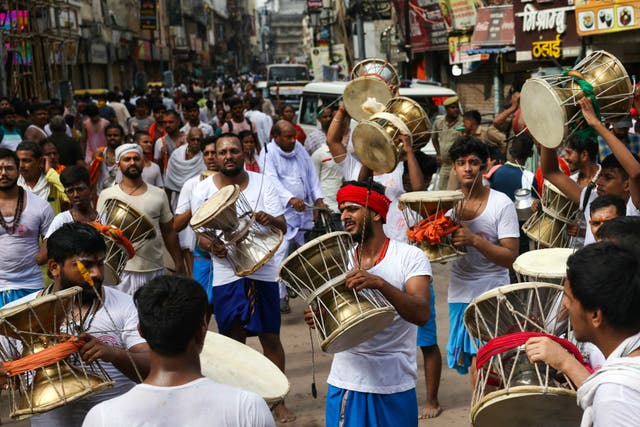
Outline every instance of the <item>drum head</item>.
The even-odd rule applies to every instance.
[[[397,165],[399,156],[398,149],[394,144],[393,137],[388,134],[382,126],[375,122],[367,121],[363,121],[357,125],[353,131],[352,138],[354,150],[356,154],[362,163],[374,172],[383,173],[388,173],[394,170]]]
[[[41,296],[30,301],[18,305],[0,309],[0,334],[21,340],[21,331],[30,335],[37,333],[42,333],[49,334],[56,333],[60,325],[55,322],[63,322],[67,314],[69,305],[73,303],[73,297],[83,291],[79,285],[50,294]]]
[[[399,200],[401,204],[418,213],[424,217],[434,213],[439,209],[451,209],[454,207],[455,203],[464,199],[463,193],[459,190],[445,191],[420,191],[404,193],[400,195]]]
[[[195,229],[197,229],[205,226],[220,213],[234,204],[241,192],[239,186],[235,185],[227,185],[218,191],[203,203],[201,207],[194,213],[190,221],[190,226]]]
[[[471,410],[471,421],[475,427],[514,426],[521,427],[576,427],[580,426],[583,411],[576,405],[576,394],[571,390],[556,388],[547,389],[530,387],[517,387],[512,389],[491,393]]]
[[[382,307],[365,312],[361,315],[355,317],[344,323],[321,343],[322,350],[328,353],[335,353],[347,350],[362,343],[371,338],[387,327],[393,322],[395,311],[394,307]]]
[[[567,115],[561,99],[551,85],[548,84],[545,80],[536,78],[530,78],[524,84],[521,93],[520,104],[523,118],[531,135],[544,146],[548,148],[554,148],[558,147],[566,136],[568,132],[567,125]]]
[[[366,119],[371,116],[374,112],[369,112],[362,109],[362,104],[369,98],[373,98],[379,103],[386,105],[393,95],[391,88],[380,78],[372,76],[363,76],[349,82],[344,89],[343,97],[343,101],[345,108],[349,114],[354,120],[359,121]]]
[[[264,356],[252,348],[234,340],[211,331],[207,331],[203,348],[200,357],[202,373],[208,378],[217,382],[233,386],[256,393],[265,399],[268,404],[275,404],[281,401],[288,394],[290,387],[288,379],[277,366]]]
[[[515,272],[534,279],[562,279],[566,274],[566,263],[569,256],[576,251],[571,248],[547,248],[526,252],[517,257],[513,265]]]

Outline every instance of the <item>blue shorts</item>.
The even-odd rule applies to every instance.
[[[228,333],[234,321],[239,320],[249,336],[254,336],[264,333],[270,333],[279,334],[281,322],[279,292],[278,283],[259,281],[247,278],[243,278],[225,285],[213,287],[214,314],[218,327],[219,332],[224,335]],[[250,300],[250,294],[254,295],[253,307]]]
[[[422,347],[428,347],[433,346],[437,344],[437,330],[435,306],[435,293],[432,285],[430,285],[429,289],[431,297],[430,300],[430,317],[428,321],[425,325],[418,327],[417,332],[417,346]]]
[[[418,427],[418,409],[416,392],[415,388],[402,392],[390,394],[380,394],[360,392],[338,388],[329,384],[327,393],[326,406],[326,427],[363,427],[386,427],[391,426]],[[343,401],[347,392],[346,400],[343,407]],[[343,424],[339,424],[343,418]]]
[[[449,303],[449,323],[450,325],[449,338],[447,345],[447,358],[449,368],[455,368],[460,374],[467,374],[469,366],[471,366],[472,357],[476,355],[477,351],[474,345],[474,341],[469,335],[463,320],[465,310],[469,304],[465,303]]]
[[[193,277],[203,288],[207,294],[209,305],[213,305],[213,294],[212,290],[213,276],[213,264],[209,254],[198,246],[195,247],[194,254]]]
[[[17,300],[32,293],[40,291],[42,289],[8,289],[10,290],[0,291],[0,309],[5,305]]]

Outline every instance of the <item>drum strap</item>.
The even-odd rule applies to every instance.
[[[595,186],[595,182],[591,181],[587,186],[585,190],[584,197],[581,208],[582,212],[585,212],[587,205],[589,201],[590,195],[592,191]]]

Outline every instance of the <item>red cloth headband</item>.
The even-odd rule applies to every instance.
[[[375,191],[370,191],[364,187],[349,184],[339,189],[336,198],[339,205],[345,202],[352,202],[369,208],[381,216],[386,223],[387,214],[391,201],[386,196]]]

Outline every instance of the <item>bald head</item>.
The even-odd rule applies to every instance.
[[[279,120],[273,127],[274,140],[280,149],[285,152],[291,152],[294,150],[296,141],[296,133],[295,129],[291,123],[285,120]]]

